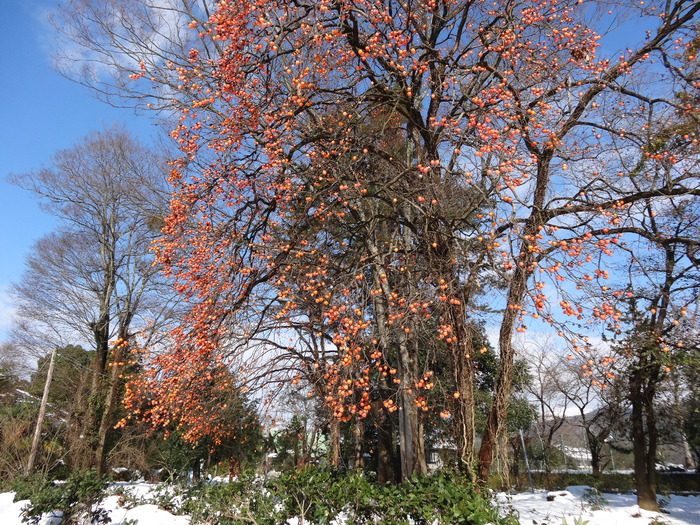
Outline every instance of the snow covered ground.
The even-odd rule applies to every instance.
[[[511,506],[518,512],[521,525],[562,525],[564,518],[569,525],[573,525],[579,517],[590,525],[647,525],[651,524],[686,525],[700,525],[700,496],[669,496],[666,508],[667,513],[656,513],[640,510],[636,504],[636,497],[632,495],[603,494],[603,508],[599,510],[591,510],[591,506],[584,494],[587,487],[569,487],[566,491],[524,493],[508,496],[499,493],[498,500],[503,506]],[[554,496],[552,501],[548,501],[547,495]]]
[[[700,496],[671,496],[666,507],[668,512],[663,514],[640,511],[636,505],[636,498],[632,495],[620,495],[604,494],[604,509],[592,511],[584,494],[586,487],[570,487],[565,491],[525,493],[512,495],[498,494],[497,499],[505,509],[511,508],[519,513],[521,525],[562,525],[564,518],[569,525],[587,522],[588,525],[700,525]],[[119,506],[119,496],[111,496],[104,501],[104,508],[111,511],[112,524],[137,523],[141,525],[189,525],[189,516],[176,516],[153,505],[141,505],[128,510]],[[21,510],[27,501],[13,503],[14,493],[1,493],[0,498],[0,525],[21,525]],[[144,484],[131,485],[131,490],[146,495],[151,486]],[[61,521],[57,518],[44,517],[39,525],[58,525]],[[290,520],[289,525],[298,525],[297,520]],[[552,500],[548,502],[548,494]]]

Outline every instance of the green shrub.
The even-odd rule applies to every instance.
[[[176,484],[160,484],[146,496],[136,497],[127,490],[121,491],[124,507],[129,508],[144,504],[152,504],[173,514],[187,515],[191,516],[191,524],[240,525],[254,523],[261,525],[275,525],[279,523],[272,494],[264,487],[262,481],[247,473],[241,475],[236,481],[226,482],[202,482],[188,485]]]
[[[261,481],[250,473],[240,475],[236,481],[220,483],[203,483],[187,487],[183,496],[183,513],[190,515],[192,524],[240,525],[254,523],[260,525],[274,525],[279,523],[273,495],[265,489]]]
[[[14,488],[16,492],[15,501],[29,499],[30,503],[23,508],[22,521],[34,525],[38,524],[43,514],[61,514],[63,525],[83,523],[98,524],[111,522],[108,511],[101,509],[99,505],[106,495],[107,484],[105,479],[98,476],[94,470],[74,472],[65,482],[57,483],[36,477],[17,483]]]
[[[608,501],[603,495],[601,491],[596,486],[592,486],[584,489],[582,496],[582,500],[586,502],[590,510],[602,510],[608,505]]]
[[[337,488],[341,478],[339,473],[330,469],[309,466],[302,469],[285,473],[278,479],[270,481],[268,485],[269,490],[281,500],[282,511],[285,518],[297,516],[305,521],[308,520],[314,523],[325,524],[332,520],[348,501],[348,494],[344,494]]]
[[[484,525],[488,523],[518,525],[514,516],[500,516],[498,509],[489,498],[484,496],[459,475],[447,472],[442,472],[429,476],[414,477],[401,485],[380,487],[383,493],[380,504],[376,510],[382,519],[379,523],[390,525],[401,525],[409,523],[408,517],[414,523],[421,525],[436,523],[440,525]]]
[[[310,466],[294,471],[285,473],[278,479],[266,481],[251,473],[241,475],[236,481],[219,483],[209,482],[190,485],[162,485],[145,497],[136,499],[123,489],[124,507],[149,503],[173,513],[191,515],[191,525],[241,525],[253,523],[260,525],[276,525],[296,516],[308,524],[327,525],[344,512],[348,524],[417,525],[518,525],[513,515],[502,515],[488,496],[481,493],[457,474],[443,473],[413,478],[401,485],[382,485],[375,483],[361,471],[341,472],[324,467]]]
[[[360,472],[342,474],[318,467],[308,467],[297,472],[285,475],[271,485],[271,490],[283,508],[283,520],[296,516],[312,523],[321,525],[331,522],[342,510],[349,515],[349,523],[379,523],[385,525],[404,525],[412,522],[418,525],[436,524],[443,525],[452,524],[456,525],[517,524],[517,520],[511,516],[500,516],[498,510],[488,498],[483,496],[464,480],[454,473],[441,473],[413,478],[401,485],[379,485],[371,482]]]
[[[178,484],[162,483],[157,485],[144,496],[136,496],[127,490],[121,489],[114,492],[122,495],[122,506],[128,509],[141,505],[149,504],[154,505],[161,509],[176,515],[184,513],[181,509],[186,492],[186,488]]]
[[[47,485],[52,484],[43,474],[33,474],[32,476],[16,479],[10,484],[8,490],[16,493],[15,494],[14,501],[27,500],[31,500],[34,495],[45,489]]]

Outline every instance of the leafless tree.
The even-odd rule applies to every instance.
[[[565,422],[569,400],[560,387],[559,377],[562,372],[562,363],[551,337],[540,344],[527,345],[527,358],[532,379],[525,387],[528,394],[533,398],[538,409],[538,420],[535,427],[542,444],[545,468],[548,473],[551,469],[550,454],[556,434]]]
[[[615,431],[621,431],[623,416],[629,411],[629,404],[625,397],[625,383],[623,377],[618,377],[608,368],[600,364],[599,356],[588,354],[588,369],[582,370],[579,363],[565,358],[560,358],[559,372],[556,377],[556,386],[569,403],[578,413],[575,421],[584,430],[588,447],[591,457],[591,466],[593,475],[599,475],[605,466],[605,444]],[[604,382],[595,378],[606,378]]]
[[[17,308],[17,318],[12,334],[14,339],[36,355],[65,344],[82,344],[95,351],[88,382],[88,395],[84,413],[75,421],[82,421],[81,432],[91,453],[77,452],[73,455],[101,471],[105,466],[107,436],[114,424],[113,413],[118,401],[121,374],[131,345],[145,344],[159,333],[157,329],[173,312],[172,294],[158,268],[153,265],[152,242],[158,236],[168,195],[164,174],[165,165],[157,154],[134,141],[123,129],[112,127],[91,135],[72,148],[56,154],[50,168],[11,177],[11,181],[35,193],[44,209],[59,219],[58,230],[37,241],[27,258],[27,268],[20,282],[13,286],[13,295]]]

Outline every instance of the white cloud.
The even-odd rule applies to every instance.
[[[0,287],[0,341],[5,341],[7,338],[10,326],[11,325],[15,310],[12,304],[7,288],[8,287]]]

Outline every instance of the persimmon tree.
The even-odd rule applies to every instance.
[[[650,134],[649,124],[686,107],[672,99],[672,91],[650,96],[655,88],[634,81],[656,52],[672,63],[671,47],[683,45],[682,31],[693,19],[699,6],[679,1],[658,17],[647,40],[615,60],[597,57],[598,37],[585,23],[585,11],[571,3],[513,5],[497,12],[487,3],[404,5],[369,2],[267,7],[222,3],[207,27],[226,48],[212,79],[196,66],[185,71],[181,90],[200,98],[184,115],[178,133],[185,155],[172,180],[180,190],[167,226],[172,243],[162,245],[161,260],[173,264],[184,290],[199,299],[192,319],[218,319],[215,326],[192,332],[198,352],[226,336],[225,318],[244,306],[256,308],[252,300],[291,293],[286,280],[297,259],[312,256],[322,277],[329,260],[305,234],[323,235],[325,221],[354,216],[372,228],[362,247],[371,276],[379,361],[396,350],[400,405],[403,419],[404,476],[421,469],[420,420],[410,413],[420,404],[421,379],[415,368],[417,334],[426,315],[439,315],[442,321],[436,336],[455,345],[455,370],[464,367],[465,386],[455,394],[469,396],[471,372],[465,329],[471,302],[483,288],[478,270],[487,270],[506,283],[499,337],[500,373],[479,456],[481,477],[488,475],[497,435],[502,432],[513,367],[512,337],[527,312],[556,324],[549,302],[559,299],[563,314],[604,320],[618,315],[610,302],[586,308],[563,283],[568,279],[603,281],[607,271],[595,266],[620,240],[610,231],[625,220],[635,221],[635,204],[697,192],[688,171],[670,151],[645,152],[643,134]],[[325,308],[324,316],[340,317],[342,324],[334,338],[345,367],[363,360],[364,347],[356,344],[368,311],[340,301],[353,295],[349,287],[335,304],[326,278],[304,284]],[[669,165],[668,177],[635,181],[628,158],[641,151],[651,164]],[[189,160],[218,153],[209,169],[192,179],[184,177]],[[357,132],[377,120],[384,122],[376,141],[362,141]],[[473,432],[468,401],[464,403],[465,441]],[[209,106],[221,107],[226,120],[209,121]],[[461,205],[458,222],[450,221],[457,208],[447,197],[457,194]],[[344,170],[350,180],[338,179],[337,166],[347,167],[349,158],[354,171]],[[316,173],[314,193],[301,172]],[[549,295],[542,293],[549,280],[557,290]],[[692,144],[694,136],[679,139]]]
[[[192,467],[195,477],[199,479],[203,467],[204,472],[210,471],[217,463],[227,467],[231,475],[246,466],[255,465],[263,452],[262,429],[256,405],[245,391],[238,387],[225,366],[207,370],[206,381],[199,381],[189,397],[178,399],[178,403],[165,414],[158,399],[167,394],[169,388],[179,391],[178,381],[188,381],[188,374],[181,377],[167,375],[158,382],[148,381],[149,390],[138,388],[147,381],[146,376],[132,380],[128,385],[126,402],[129,408],[159,436],[163,432],[167,442],[160,452],[162,460],[168,470],[181,470]],[[205,434],[197,433],[204,419],[216,430]],[[123,420],[118,426],[123,426],[127,420]]]
[[[266,328],[302,319],[325,328],[338,354],[332,361],[317,363],[336,417],[366,416],[371,408],[373,379],[387,382],[380,404],[399,411],[403,477],[424,470],[421,415],[432,380],[419,357],[431,340],[450,345],[454,369],[462,467],[471,473],[474,465],[473,364],[468,325],[487,296],[498,328],[499,373],[479,453],[476,475],[485,481],[505,425],[514,365],[513,335],[538,319],[562,334],[573,351],[587,347],[592,326],[618,324],[625,292],[610,286],[616,253],[640,232],[645,208],[697,197],[696,131],[673,132],[668,121],[697,119],[694,103],[698,86],[687,66],[695,60],[692,28],[700,6],[690,0],[624,6],[648,32],[624,50],[610,52],[611,41],[596,33],[599,12],[576,2],[401,2],[367,1],[313,3],[219,2],[211,17],[191,16],[192,34],[208,42],[171,61],[178,81],[163,80],[168,61],[140,60],[128,80],[143,83],[153,78],[155,91],[165,86],[173,106],[182,108],[180,124],[173,134],[184,151],[170,178],[176,189],[159,255],[192,305],[192,314],[174,334],[175,344],[165,365],[177,370],[185,364],[204,370],[219,359],[228,362],[242,327],[257,327],[249,319],[264,319]],[[158,49],[149,44],[141,49],[152,59]]]
[[[179,92],[180,70],[191,65],[190,54],[193,47],[212,60],[220,56],[221,45],[208,34],[200,34],[187,28],[197,21],[206,22],[214,8],[214,2],[207,0],[178,0],[166,2],[145,2],[141,0],[73,0],[60,5],[47,16],[55,32],[52,36],[55,67],[63,75],[92,89],[99,98],[112,105],[156,109],[171,109]],[[137,82],[147,69],[152,84],[146,84]]]

